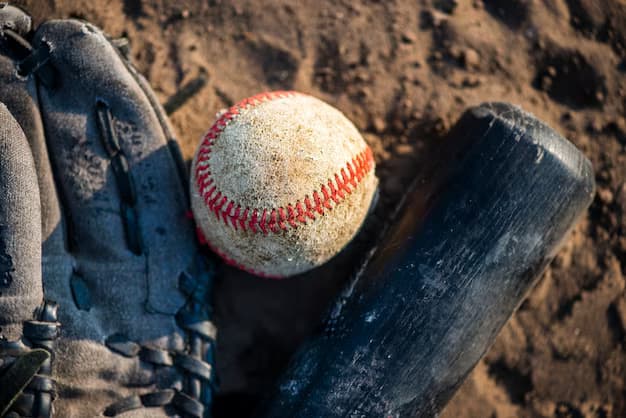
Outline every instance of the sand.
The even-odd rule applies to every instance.
[[[626,301],[623,271],[626,266],[626,6],[625,0],[440,0],[278,1],[163,0],[123,1],[28,0],[15,2],[33,11],[36,22],[53,17],[75,17],[90,20],[114,36],[128,36],[134,61],[164,102],[188,82],[205,73],[206,87],[171,115],[186,157],[190,159],[200,138],[220,109],[263,90],[295,89],[317,96],[342,110],[364,134],[375,153],[382,190],[380,207],[391,209],[416,171],[427,147],[442,138],[465,108],[491,99],[514,102],[539,116],[576,144],[595,164],[598,193],[588,215],[572,234],[562,251],[443,413],[443,418],[523,417],[626,417]],[[244,416],[259,394],[264,393],[297,345],[315,330],[332,294],[338,290],[350,264],[346,261],[332,273],[272,283],[227,270],[218,280],[216,292],[216,321],[220,327],[219,366],[222,394],[218,400],[218,416]]]

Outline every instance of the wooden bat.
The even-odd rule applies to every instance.
[[[487,103],[469,110],[461,118],[439,152],[439,159],[412,185],[391,228],[339,300],[322,333],[303,347],[293,359],[272,397],[260,409],[258,417],[429,417],[438,414],[492,343],[498,333],[553,257],[567,233],[591,204],[595,187],[591,163],[569,142],[531,115],[512,105],[501,103]]]

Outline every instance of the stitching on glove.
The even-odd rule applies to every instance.
[[[32,74],[36,75],[40,82],[50,89],[56,86],[58,79],[55,68],[50,63],[53,47],[48,43],[44,41],[38,49],[33,49],[30,43],[17,33],[9,29],[6,29],[0,33],[0,37],[8,42],[11,49],[18,59],[17,68],[17,74],[23,78]]]
[[[263,93],[244,100],[233,106],[220,116],[205,136],[199,150],[194,176],[199,193],[203,198],[208,208],[212,212],[228,226],[244,231],[249,230],[253,233],[279,233],[290,228],[296,229],[299,224],[306,224],[308,220],[315,220],[317,215],[324,216],[326,210],[330,210],[342,202],[374,167],[374,158],[371,149],[367,147],[350,161],[316,190],[300,199],[283,207],[273,208],[257,208],[243,207],[218,190],[211,172],[210,160],[212,147],[228,124],[243,111],[269,101],[285,98],[305,95],[291,91],[276,91],[278,92]]]
[[[212,264],[207,264],[199,255],[196,260],[202,273],[192,276],[184,272],[179,276],[179,289],[187,298],[187,302],[179,311],[176,316],[177,324],[183,329],[187,331],[189,336],[188,345],[188,354],[176,357],[174,362],[188,377],[185,388],[185,392],[192,397],[200,400],[206,411],[210,412],[212,406],[213,394],[216,389],[216,380],[212,366],[215,359],[215,340],[216,330],[210,319],[212,312],[208,302],[212,299],[211,295],[212,285],[211,277],[215,274]],[[189,364],[197,365],[189,371]]]
[[[104,416],[111,417],[136,409],[144,407],[163,407],[169,405],[175,397],[175,391],[172,389],[165,389],[167,390],[158,391],[142,395],[134,395],[123,399],[107,407],[103,413]]]
[[[143,361],[158,367],[175,367],[186,377],[182,391],[170,389],[160,390],[139,396],[135,395],[125,398],[108,406],[102,413],[106,416],[115,416],[131,410],[144,407],[165,406],[171,405],[186,416],[201,417],[211,410],[213,393],[216,389],[213,367],[215,352],[215,328],[209,320],[211,313],[206,301],[210,300],[210,277],[214,272],[201,268],[204,273],[195,278],[184,272],[179,276],[179,289],[187,297],[187,301],[176,315],[177,324],[188,334],[188,353],[170,352],[162,349],[142,346],[129,340],[125,336],[118,334],[112,335],[104,342],[109,349],[126,357],[138,357]]]
[[[36,319],[23,322],[23,342],[3,342],[0,346],[3,350],[8,349],[8,355],[18,356],[29,353],[29,348],[36,348],[46,350],[50,355],[48,359],[44,361],[38,371],[15,402],[13,407],[9,411],[25,414],[29,416],[50,417],[53,411],[52,403],[56,396],[56,383],[51,377],[53,356],[53,346],[59,335],[60,324],[57,316],[58,305],[50,301],[44,301],[43,305],[38,309],[35,315]]]
[[[103,413],[104,416],[113,417],[132,410],[141,408],[158,407],[165,407],[172,405],[180,412],[184,414],[183,416],[197,418],[201,418],[204,413],[204,408],[202,404],[183,393],[170,389],[139,395],[134,395],[123,399],[108,407]]]
[[[123,223],[126,241],[128,247],[135,255],[139,255],[143,254],[143,242],[141,236],[138,214],[135,206],[136,202],[136,194],[135,183],[129,168],[128,161],[121,147],[113,122],[110,107],[104,100],[99,98],[96,103],[97,121],[100,134],[100,138],[104,148],[110,158],[112,168],[120,196],[120,213]]]

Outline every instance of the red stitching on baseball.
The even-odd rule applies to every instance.
[[[211,176],[210,164],[211,148],[227,125],[243,110],[271,100],[304,95],[291,91],[279,91],[275,92],[262,93],[242,101],[231,107],[220,116],[205,136],[199,150],[196,162],[195,176],[198,189],[208,208],[219,219],[236,230],[240,227],[244,231],[249,230],[255,233],[269,234],[270,232],[277,233],[293,228],[297,228],[298,224],[307,224],[307,219],[316,220],[315,212],[321,216],[325,215],[325,209],[331,210],[348,196],[374,167],[374,158],[371,149],[367,146],[350,161],[316,190],[302,199],[285,207],[271,208],[242,208],[239,204],[231,200],[216,188],[214,180]],[[207,242],[213,251],[217,253],[229,263],[249,272],[266,277],[271,277],[254,271],[230,259],[224,254],[214,248]]]

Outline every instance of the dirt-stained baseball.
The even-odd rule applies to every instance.
[[[338,110],[318,99],[299,92],[281,92],[264,93],[245,99],[222,113],[201,142],[192,164],[191,200],[194,217],[208,245],[229,263],[260,276],[279,278],[304,272],[325,262],[338,253],[354,236],[359,229],[371,205],[378,183],[374,170],[375,164],[372,152],[354,125]]]

